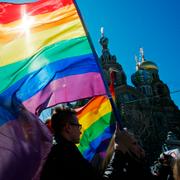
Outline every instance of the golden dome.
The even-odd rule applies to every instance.
[[[140,64],[140,69],[149,70],[158,70],[158,68],[156,64],[150,61],[145,61]]]

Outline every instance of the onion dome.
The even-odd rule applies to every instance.
[[[140,50],[141,62],[136,59],[136,64],[138,65],[138,69],[145,70],[158,70],[158,69],[157,65],[153,62],[146,60],[144,56],[144,52],[143,48],[140,48]]]
[[[136,55],[135,57],[136,65],[136,71],[131,77],[132,82],[137,88],[137,86],[146,85],[150,85],[154,80],[158,78],[158,69],[157,65],[153,62],[149,61],[145,59],[144,54],[143,48],[140,48],[140,58],[141,56],[140,60],[139,60]]]
[[[144,70],[158,70],[158,68],[156,64],[150,61],[146,61],[142,62],[139,66],[139,69]]]
[[[131,77],[131,79],[132,83],[136,86],[151,84],[153,80],[153,78],[150,72],[149,72],[145,70],[140,69],[134,73]]]

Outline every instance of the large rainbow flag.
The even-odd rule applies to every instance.
[[[1,80],[0,95],[4,101],[11,101],[12,96],[14,96],[23,103],[25,107],[33,113],[39,112],[46,107],[50,107],[59,103],[68,102],[93,96],[105,94],[104,84],[96,60],[96,56],[93,52],[75,5],[73,0],[1,0],[0,7],[0,47],[1,51],[0,56],[0,74]]]
[[[87,37],[73,0],[0,0],[0,75],[1,79],[0,94],[0,179],[17,180],[37,179],[45,156],[49,150],[52,144],[52,138],[45,127],[34,114],[40,112],[43,108],[52,106],[59,103],[71,101],[96,95],[105,94],[105,89],[98,66],[96,62],[96,56],[92,50]]]

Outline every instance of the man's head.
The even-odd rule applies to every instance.
[[[81,131],[80,132],[81,126],[78,122],[75,111],[69,108],[62,108],[58,107],[56,108],[55,109],[51,119],[52,128],[54,132],[55,136],[61,135],[62,136],[69,141],[73,142],[74,143],[79,143]]]

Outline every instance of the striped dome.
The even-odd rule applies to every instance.
[[[141,70],[143,69],[137,71],[131,76],[131,80],[132,82],[135,86],[139,85],[142,85],[151,84],[153,80],[153,78],[150,72],[145,70]]]

